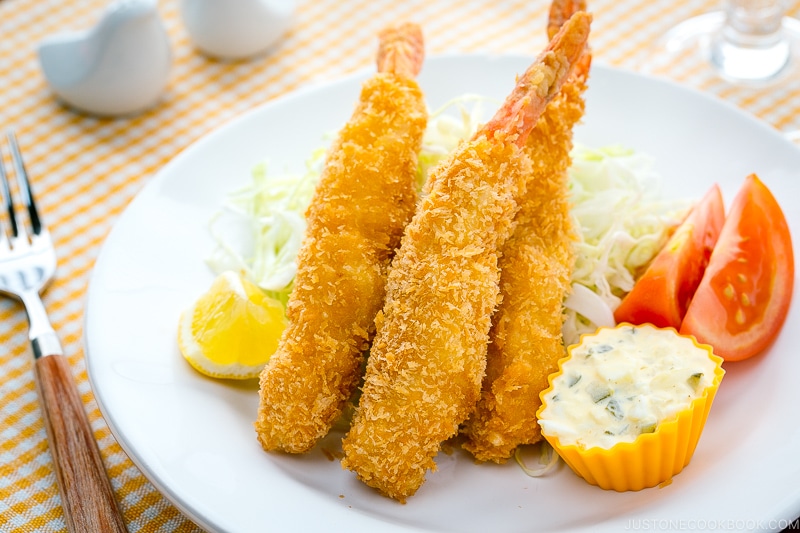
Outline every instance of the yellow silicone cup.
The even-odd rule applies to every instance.
[[[711,385],[704,389],[703,394],[692,402],[688,408],[678,413],[674,418],[659,422],[654,432],[639,435],[633,442],[621,442],[609,448],[593,447],[587,449],[577,445],[562,445],[557,436],[547,434],[543,429],[542,434],[552,447],[574,472],[590,483],[607,490],[623,491],[636,491],[656,486],[670,480],[689,464],[702,432],[715,396],[725,372],[722,368],[723,359],[715,355],[711,346],[698,343],[693,336],[680,335],[672,328],[660,328],[673,330],[677,335],[691,339],[695,346],[708,352],[708,356],[715,364],[714,379]],[[552,390],[552,381],[562,373],[562,365],[572,357],[572,349],[580,344],[568,347],[568,355],[558,361],[558,370],[548,378],[549,387],[540,394],[542,405],[537,411],[537,419],[547,406],[546,397]],[[588,337],[596,334],[581,335],[581,343]],[[615,327],[632,326],[626,323]],[[632,327],[655,327],[649,325]]]

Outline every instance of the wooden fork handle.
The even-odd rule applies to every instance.
[[[61,355],[45,355],[35,359],[35,372],[49,443],[61,496],[67,528],[71,532],[95,532],[123,533],[127,531],[116,501],[82,402],[79,395],[66,357]]]

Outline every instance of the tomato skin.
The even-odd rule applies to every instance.
[[[693,298],[680,329],[680,333],[693,335],[698,341],[712,345],[716,354],[729,362],[748,358],[764,350],[778,334],[788,312],[793,292],[794,274],[794,258],[789,228],[782,210],[768,189],[755,174],[748,176],[734,200],[703,278]]]
[[[614,313],[617,323],[628,322],[635,324],[651,323],[656,326],[680,328],[690,300],[701,280],[724,222],[724,204],[719,186],[715,184],[692,210],[667,243],[657,255]]]

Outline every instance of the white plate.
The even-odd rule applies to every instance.
[[[268,156],[272,168],[300,170],[308,154],[348,118],[366,73],[339,82],[302,91],[255,109],[197,142],[166,166],[130,205],[109,236],[98,259],[89,289],[85,336],[88,371],[98,403],[116,438],[138,467],[174,503],[201,526],[216,531],[461,531],[618,531],[622,529],[773,529],[800,515],[800,387],[796,386],[800,369],[797,297],[780,337],[765,355],[726,367],[728,371],[691,464],[667,486],[630,493],[607,492],[585,483],[563,465],[547,478],[530,479],[515,463],[476,465],[461,451],[438,456],[439,468],[405,506],[378,495],[317,449],[304,456],[269,454],[259,448],[252,425],[257,407],[257,384],[208,380],[190,368],[178,353],[175,337],[179,312],[208,288],[213,277],[203,261],[212,247],[206,224],[227,191],[248,181],[251,167]],[[728,204],[748,173],[757,172],[781,202],[794,235],[800,235],[800,151],[771,128],[721,102],[670,83],[594,65],[585,120],[576,139],[591,146],[619,143],[653,155],[671,196],[700,197],[714,181],[721,183]],[[428,59],[420,81],[433,108],[466,91],[503,98],[530,57],[451,56]],[[335,449],[337,434],[323,444]]]

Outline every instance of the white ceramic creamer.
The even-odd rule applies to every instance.
[[[167,85],[172,59],[171,47],[166,30],[158,12],[156,0],[119,0],[110,4],[94,27],[85,31],[55,35],[42,41],[38,48],[40,63],[46,79],[54,92],[63,102],[83,112],[105,116],[131,114],[145,110],[158,102]]]
[[[180,0],[180,10],[182,19],[192,41],[201,52],[212,57],[224,59],[241,59],[264,52],[274,45],[286,32],[290,26],[294,12],[294,0]]]

